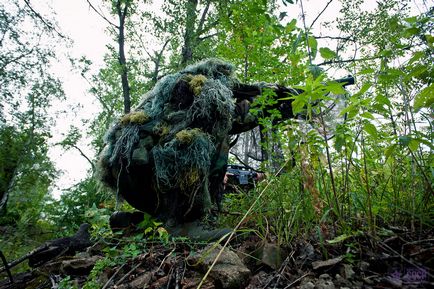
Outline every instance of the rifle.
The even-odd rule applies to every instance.
[[[243,100],[247,100],[251,101],[262,93],[262,88],[258,85],[253,85],[238,83],[232,90],[235,98],[239,101]],[[271,89],[276,91],[278,98],[283,97],[289,96],[286,94],[299,94],[303,92],[303,90],[290,88],[278,85]],[[342,87],[344,87],[355,84],[355,78],[351,75],[346,76],[348,77],[332,80],[327,82],[333,82],[342,83]],[[284,95],[278,95],[283,93]]]
[[[224,193],[236,193],[242,191],[246,192],[254,188],[257,181],[259,181],[264,176],[263,172],[253,170],[252,168],[243,165],[229,164],[226,171],[225,182],[224,181],[225,186]]]
[[[355,79],[352,75],[348,75],[347,77],[339,79],[333,80],[331,81],[333,82],[342,83],[342,87],[345,87],[350,85],[354,85],[355,83]]]
[[[249,179],[253,179],[257,177],[258,173],[245,166],[239,165],[238,165],[231,164],[227,165],[227,173],[229,177],[232,176],[238,180],[238,184],[242,185],[246,185],[249,184]]]

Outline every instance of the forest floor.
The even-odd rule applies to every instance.
[[[199,288],[300,288],[304,289],[363,288],[434,288],[434,230],[411,232],[405,228],[390,227],[379,231],[374,235],[364,232],[360,232],[351,236],[342,235],[331,242],[322,242],[315,237],[302,238],[292,241],[289,246],[281,246],[272,242],[265,241],[252,234],[234,238],[225,249],[219,244],[195,244],[187,240],[163,243],[158,242],[146,244],[146,250],[131,255],[115,263],[105,262],[108,250],[114,244],[110,241],[98,242],[84,252],[79,253],[74,256],[56,258],[39,267],[13,275],[14,284],[10,284],[8,276],[3,272],[0,276],[0,288],[81,288],[86,284],[85,288],[184,288],[197,288],[219,252],[223,252]],[[116,239],[118,246],[123,239]]]

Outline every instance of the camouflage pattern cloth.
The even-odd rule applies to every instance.
[[[234,66],[218,59],[209,59],[194,65],[189,66],[180,72],[163,77],[132,112],[120,118],[108,132],[105,138],[105,148],[100,156],[99,166],[99,176],[102,181],[126,200],[130,205],[139,210],[155,216],[164,222],[171,221],[182,223],[200,219],[209,212],[212,206],[219,203],[223,188],[223,181],[228,159],[230,134],[235,134],[251,129],[257,125],[257,119],[249,113],[250,101],[261,92],[259,87],[242,85],[234,76]]]

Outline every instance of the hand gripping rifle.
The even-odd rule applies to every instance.
[[[239,165],[229,164],[227,167],[227,172],[228,176],[232,176],[237,179],[239,185],[244,185],[248,184],[250,179],[253,179],[257,177],[258,173],[252,170],[245,166]]]
[[[260,180],[264,174],[260,171],[256,171],[249,167],[244,165],[229,164],[227,167],[225,179],[225,193],[232,192],[237,192],[240,188],[244,191],[248,191],[254,187],[256,182]]]

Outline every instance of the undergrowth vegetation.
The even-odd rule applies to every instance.
[[[242,219],[241,232],[253,232],[262,239],[288,246],[294,239],[314,237],[323,242],[366,232],[374,236],[392,227],[407,228],[416,233],[434,226],[434,158],[433,107],[434,103],[433,66],[433,7],[427,7],[418,13],[409,10],[409,1],[381,0],[369,11],[362,9],[364,1],[340,1],[338,19],[322,21],[323,28],[340,36],[321,35],[314,29],[321,14],[307,26],[305,17],[298,21],[287,16],[288,7],[294,8],[297,1],[283,1],[287,8],[274,1],[250,0],[246,1],[225,1],[227,5],[212,4],[209,14],[202,19],[187,9],[189,1],[168,2],[167,19],[160,19],[140,10],[140,4],[130,6],[135,17],[128,15],[126,23],[130,52],[129,76],[133,103],[164,74],[180,70],[181,66],[208,57],[220,57],[236,65],[239,79],[244,83],[269,82],[299,89],[301,93],[278,99],[268,90],[252,105],[258,116],[264,115],[263,110],[271,103],[290,101],[295,119],[285,119],[278,111],[269,111],[266,118],[261,118],[262,153],[266,156],[260,167],[267,177],[251,190],[225,195],[218,224],[223,227],[235,228]],[[47,155],[47,140],[50,136],[44,116],[46,103],[37,103],[34,96],[28,96],[29,113],[18,117],[26,122],[4,126],[8,118],[0,114],[0,134],[6,145],[0,147],[1,200],[7,191],[10,197],[7,210],[0,207],[0,247],[9,261],[16,259],[46,240],[72,234],[82,222],[91,223],[93,238],[99,240],[118,240],[113,244],[108,242],[104,258],[97,262],[84,288],[98,288],[97,276],[106,268],[115,266],[145,253],[148,244],[153,242],[169,246],[172,240],[161,224],[149,217],[143,221],[140,234],[120,241],[107,225],[110,214],[119,207],[119,200],[95,181],[95,170],[90,170],[86,179],[64,191],[59,200],[51,198],[49,186],[55,181],[56,173]],[[80,139],[87,139],[97,153],[86,160],[94,163],[103,146],[102,137],[113,121],[122,114],[120,68],[114,42],[105,58],[105,66],[96,75],[90,75],[91,62],[84,59],[76,62],[83,66],[81,73],[91,83],[90,93],[96,98],[102,110],[94,118],[83,121],[83,130],[74,128],[74,134],[61,143],[66,150],[77,148]],[[138,19],[152,25],[163,49],[154,54],[144,50],[142,39],[135,29]],[[356,80],[355,86],[344,87],[331,79],[352,73]],[[180,32],[190,24],[204,20],[193,25],[202,36]],[[190,59],[180,59],[183,40],[191,53]],[[63,280],[59,288],[71,288],[67,278]],[[253,204],[253,211],[245,218],[241,218]],[[112,14],[117,1],[113,0],[109,4]],[[193,42],[185,40],[190,34],[195,37]],[[121,209],[132,210],[125,203]],[[126,5],[136,1],[119,1]],[[30,148],[28,155],[23,148]],[[329,109],[332,103],[337,109]]]
[[[294,114],[299,113],[305,121],[281,119],[279,113],[271,112],[269,117],[261,120],[262,134],[266,136],[263,148],[269,160],[260,167],[267,172],[268,179],[264,182],[272,182],[258,201],[253,214],[248,217],[246,225],[253,227],[264,237],[277,237],[280,243],[284,243],[301,234],[315,232],[319,228],[325,232],[331,229],[334,236],[364,230],[374,235],[382,228],[393,226],[406,227],[413,231],[422,231],[433,226],[434,203],[433,178],[434,171],[432,115],[433,95],[432,76],[433,72],[432,12],[410,17],[406,13],[405,6],[393,1],[384,1],[372,12],[357,13],[361,0],[353,3],[342,3],[344,16],[337,19],[339,30],[352,36],[336,52],[324,47],[319,48],[317,40],[308,36],[303,43],[308,52],[300,57],[307,62],[300,63],[299,69],[304,66],[304,84],[293,86],[304,91],[280,101],[291,100]],[[321,63],[335,64],[335,68],[345,68],[355,76],[356,84],[352,87],[346,87],[346,91],[323,71],[312,71],[310,64],[318,52],[325,61]],[[258,186],[254,191],[228,197],[229,211],[243,212],[260,194],[262,187]],[[336,113],[329,109],[330,102],[344,103],[345,107]],[[268,96],[259,100],[256,106],[260,112],[270,100]],[[343,59],[346,52],[359,54],[358,60],[348,61]],[[233,225],[236,220],[233,216],[226,216],[224,221]],[[385,31],[383,27],[394,27],[393,31]],[[279,79],[278,71],[273,70],[273,75]],[[250,61],[255,56],[249,52]],[[305,33],[311,32],[305,27]]]

